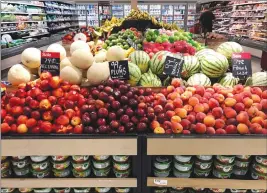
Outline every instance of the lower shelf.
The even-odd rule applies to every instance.
[[[206,188],[215,188],[240,189],[267,189],[267,180],[246,180],[226,179],[210,179],[190,178],[166,178],[148,177],[147,180],[147,186],[152,187],[185,187]]]
[[[137,179],[135,178],[63,178],[54,178],[32,179],[26,178],[24,179],[1,179],[1,187],[8,188],[50,188],[55,187],[53,188],[68,187],[72,188],[77,187],[109,187],[137,187]]]

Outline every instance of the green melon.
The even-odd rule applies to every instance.
[[[139,86],[150,87],[158,87],[162,86],[161,80],[159,79],[157,75],[153,74],[151,71],[147,71],[149,72],[142,74],[139,84],[141,85]]]
[[[219,83],[223,86],[228,86],[232,87],[238,84],[239,80],[239,79],[234,77],[232,73],[228,72],[230,73],[225,73],[223,77],[220,79]]]
[[[241,45],[235,42],[225,42],[221,44],[220,45],[217,49],[216,51],[222,54],[230,61],[233,53],[239,53],[243,52],[243,49]]]
[[[128,83],[132,86],[136,86],[139,81],[141,78],[141,71],[137,65],[133,63],[129,62],[128,64],[129,70],[129,78]]]
[[[200,61],[201,67],[201,71],[206,75],[211,78],[218,78],[222,76],[227,70],[229,66],[229,64],[227,58],[223,55],[219,53],[213,52],[215,53],[208,53],[201,58]]]
[[[186,79],[193,75],[194,74],[198,73],[200,70],[200,64],[198,58],[195,56],[184,56],[184,61],[183,68],[181,74],[182,78],[186,78]]]
[[[166,51],[160,51],[156,53],[151,59],[149,63],[149,67],[154,74],[158,75],[162,75],[164,68],[164,63],[166,59],[167,56],[173,56],[175,55],[170,52]]]
[[[199,73],[192,75],[188,80],[188,82],[187,80],[188,85],[192,86],[197,85],[207,86],[211,86],[211,82],[209,78],[204,74],[200,73]]]
[[[252,76],[253,77],[249,77],[246,82],[246,84],[245,82],[246,86],[267,86],[267,72],[255,72],[257,73],[253,73]]]
[[[215,53],[215,51],[211,49],[206,48],[201,50],[197,52],[196,52],[195,56],[200,60],[202,57],[209,53]]]
[[[147,72],[149,66],[149,62],[150,58],[148,54],[146,52],[142,51],[135,51],[131,53],[129,57],[129,61],[130,61],[135,64],[140,68],[142,74],[143,73]]]

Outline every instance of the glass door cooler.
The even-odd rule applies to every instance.
[[[150,5],[149,6],[149,13],[152,17],[153,15],[159,22],[161,19],[161,5],[159,4],[152,4]]]
[[[112,16],[116,17],[117,18],[123,18],[124,16],[124,5],[120,4],[113,4],[112,7]]]
[[[196,4],[190,3],[188,5],[187,20],[187,29],[189,29],[195,24],[196,16]]]
[[[148,12],[148,5],[146,4],[138,4],[137,6],[139,10],[144,12]]]
[[[90,4],[88,5],[87,14],[87,22],[88,26],[99,26],[98,10],[98,5],[96,4]]]
[[[129,14],[131,10],[131,5],[124,5],[124,17],[127,17]]]
[[[161,14],[162,12],[161,18],[162,16],[162,21],[168,23],[173,23],[173,5],[162,5],[162,9]]]
[[[184,29],[185,27],[185,20],[186,8],[186,4],[176,4],[178,5],[174,5],[174,15],[173,13],[174,17],[173,22],[177,24],[180,27],[178,28]]]

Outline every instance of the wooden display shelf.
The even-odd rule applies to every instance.
[[[266,137],[259,137],[247,138],[243,136],[237,137],[210,137],[196,138],[192,137],[184,138],[186,137],[172,138],[168,137],[164,138],[163,137],[147,138],[147,154],[150,155],[267,155],[267,141]]]
[[[147,180],[147,186],[152,187],[160,187],[158,186],[165,187],[184,187],[205,188],[215,188],[240,189],[267,189],[267,181],[265,180],[246,180],[226,179],[211,179],[191,178],[166,178],[148,177]],[[162,185],[157,185],[159,184],[164,184]]]
[[[45,156],[58,155],[137,155],[137,137],[127,138],[108,138],[103,136],[103,138],[77,139],[41,139],[1,139],[1,148],[2,156],[22,156],[41,155]]]
[[[1,179],[1,187],[10,188],[29,188],[27,187],[36,188],[53,188],[68,187],[72,188],[77,187],[109,187],[137,187],[137,179],[135,178],[61,178],[53,178],[33,179],[26,178],[24,179]]]

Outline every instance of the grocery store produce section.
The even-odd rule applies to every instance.
[[[194,34],[182,30],[193,23],[195,12],[193,4],[182,3],[178,5],[151,5],[141,4],[135,9],[119,5],[98,4],[96,9],[92,5],[77,5],[80,29],[62,34],[60,43],[52,43],[45,49],[40,50],[37,46],[30,46],[22,50],[19,63],[12,65],[7,74],[7,81],[1,81],[1,192],[20,193],[20,192],[39,193],[107,192],[156,193],[265,193],[267,189],[267,148],[266,144],[267,128],[267,72],[261,71],[257,72],[251,64],[251,53],[245,52],[243,46],[236,42],[226,40],[217,44],[216,49],[204,45],[195,39]],[[72,5],[47,2],[41,5],[45,11],[47,26],[53,31],[71,21],[65,21],[65,15],[71,20],[76,9]],[[94,27],[94,19],[89,19],[87,14],[97,14],[102,13],[98,20],[100,27]]]

